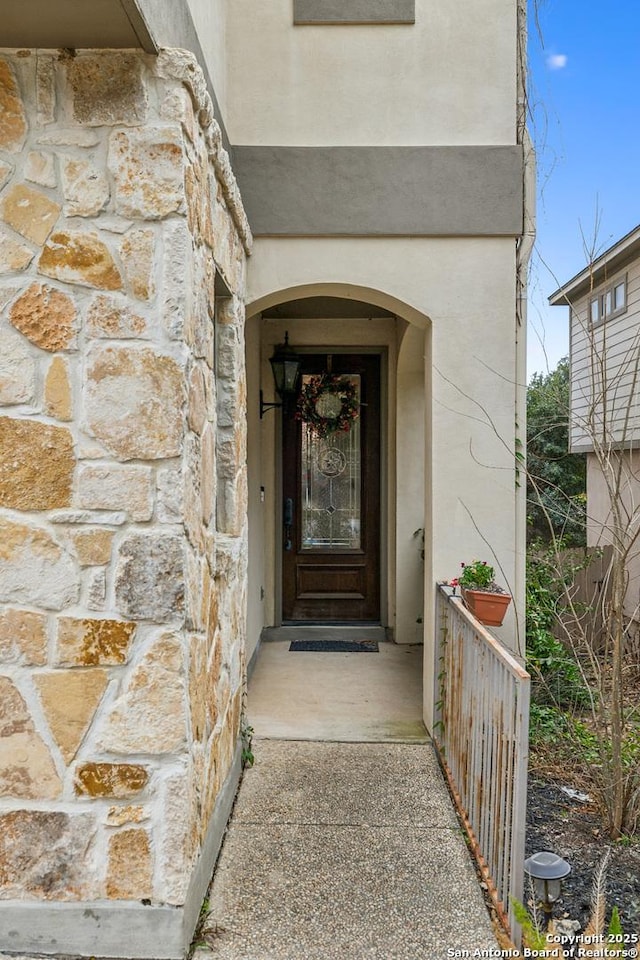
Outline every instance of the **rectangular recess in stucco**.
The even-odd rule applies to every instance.
[[[415,0],[349,0],[346,4],[344,0],[294,0],[294,25],[346,24],[415,24]]]
[[[233,165],[253,233],[258,236],[439,236],[518,236],[522,231],[522,149],[517,145],[481,146],[327,147],[234,146]]]

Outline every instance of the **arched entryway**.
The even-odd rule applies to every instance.
[[[263,630],[289,623],[378,625],[379,634],[407,647],[423,641],[423,589],[426,540],[423,536],[426,495],[425,455],[426,415],[425,357],[428,346],[428,321],[425,316],[378,291],[328,283],[282,291],[247,308],[249,528],[248,601],[248,655],[249,659]],[[279,410],[269,411],[260,419],[260,389],[266,400],[275,400],[269,358],[286,333],[303,360],[303,372],[308,376],[327,368],[357,378],[363,404],[360,461],[347,479],[347,495],[357,493],[350,504],[353,541],[315,549],[298,513],[302,508],[297,496],[312,470],[302,456],[314,457],[319,451],[300,450],[301,425]],[[333,499],[322,500],[331,484],[321,477],[318,508],[326,510],[329,518],[341,508]],[[343,463],[346,458],[333,442],[330,452]],[[306,518],[313,525],[313,504]],[[337,529],[328,519],[327,530]],[[369,577],[369,587],[360,578]]]

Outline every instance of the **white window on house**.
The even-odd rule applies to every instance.
[[[614,318],[627,310],[627,278],[626,274],[595,294],[589,301],[589,317],[592,326]]]

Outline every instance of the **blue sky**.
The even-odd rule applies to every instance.
[[[610,4],[569,0],[538,0],[539,35],[532,0],[529,0],[529,96],[532,116],[529,127],[536,143],[538,170],[537,243],[532,262],[529,293],[528,376],[554,368],[560,358],[568,353],[568,309],[547,307],[546,297],[587,264],[581,231],[592,244],[597,216],[599,223],[595,247],[601,252],[640,223],[640,0],[617,0]]]

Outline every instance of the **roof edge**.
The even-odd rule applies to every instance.
[[[601,254],[582,270],[550,295],[547,299],[551,306],[560,305],[565,306],[569,304],[570,296],[584,291],[590,286],[592,281],[601,279],[602,272],[608,267],[614,267],[619,263],[630,258],[636,251],[640,252],[640,223]]]

